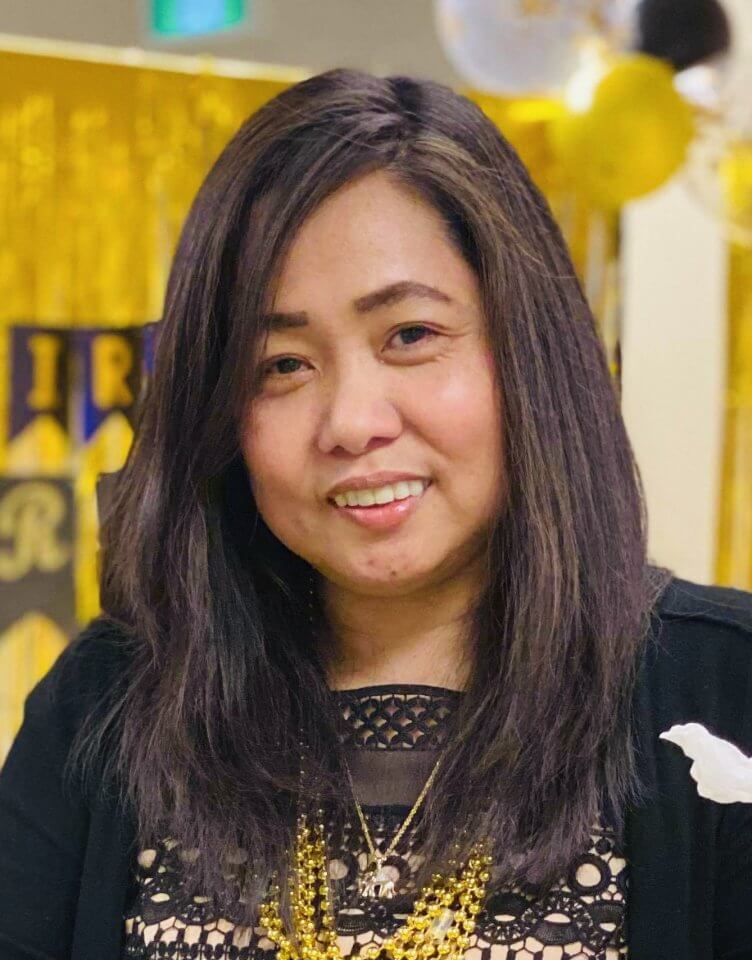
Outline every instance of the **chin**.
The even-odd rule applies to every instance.
[[[402,564],[398,570],[388,564],[380,565],[378,569],[349,568],[332,570],[331,574],[323,570],[324,575],[335,583],[350,591],[376,597],[398,596],[407,594],[430,584],[435,580],[442,564],[438,564],[428,567],[422,566],[406,567]]]

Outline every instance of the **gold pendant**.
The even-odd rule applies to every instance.
[[[359,892],[363,898],[377,898],[390,899],[395,896],[395,882],[381,859],[377,859],[374,863],[368,866],[359,881]]]

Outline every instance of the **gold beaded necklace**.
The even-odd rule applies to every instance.
[[[379,945],[372,944],[360,954],[366,960],[374,960],[381,955],[397,960],[460,960],[469,945],[476,918],[482,907],[490,874],[491,858],[481,842],[474,845],[465,864],[446,877],[434,873],[430,883],[422,888],[409,915],[396,931]],[[305,816],[299,817],[294,854],[291,897],[292,932],[290,937],[285,931],[281,914],[279,886],[272,887],[270,898],[261,905],[259,921],[266,929],[268,938],[277,946],[277,960],[345,960],[338,944],[329,881],[324,831],[321,817],[312,830]]]
[[[484,841],[474,843],[465,864],[459,865],[452,859],[453,872],[446,877],[436,873],[419,892],[412,909],[402,924],[380,944],[371,944],[359,954],[365,960],[375,960],[380,956],[397,960],[461,960],[470,943],[476,920],[485,900],[492,862]],[[312,829],[305,814],[299,815],[293,853],[291,901],[291,930],[288,936],[282,917],[279,884],[273,883],[268,897],[260,906],[259,921],[269,939],[277,948],[277,960],[345,960],[338,943],[329,876],[323,821],[323,810],[319,810],[317,823]],[[432,783],[439,766],[437,762],[410,813],[385,853],[378,857],[354,790],[353,795],[370,852],[369,867],[375,862],[378,875],[389,850],[396,846]],[[301,756],[301,782],[304,776]]]

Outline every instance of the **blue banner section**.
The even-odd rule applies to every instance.
[[[86,444],[109,415],[121,411],[132,423],[141,387],[142,373],[142,326],[136,327],[104,327],[72,330],[72,348],[76,372],[75,380],[76,438]]]
[[[154,359],[158,334],[160,326],[158,321],[153,321],[144,325],[142,329],[142,354],[143,368],[147,378],[152,375],[154,368]]]

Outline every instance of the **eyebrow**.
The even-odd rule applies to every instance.
[[[436,288],[420,282],[407,280],[393,283],[353,300],[352,305],[357,313],[365,314],[386,306],[392,306],[411,297],[431,300],[435,302],[452,303],[452,298]],[[295,312],[274,312],[264,315],[262,319],[268,330],[275,331],[306,326],[310,320],[307,311],[297,311]]]

